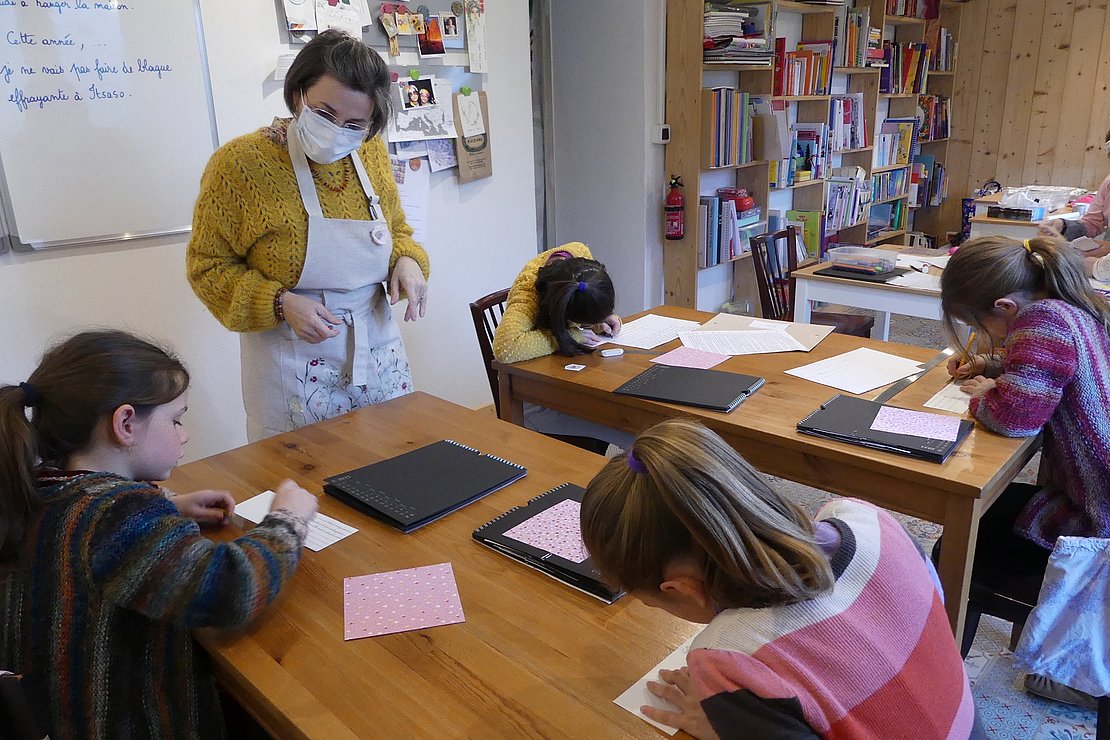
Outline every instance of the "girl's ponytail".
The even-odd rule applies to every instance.
[[[1057,298],[1084,310],[1101,323],[1105,330],[1110,331],[1110,305],[1104,297],[1092,289],[1082,265],[1081,259],[1074,248],[1068,247],[1055,238],[1040,237],[1023,241],[1023,247],[1032,261],[1038,264],[1043,271],[1045,291],[1051,297]]]
[[[0,386],[0,566],[12,563],[16,558],[36,504],[34,492],[34,469],[38,457],[36,434],[26,415],[26,407],[33,404],[35,389],[24,386]]]

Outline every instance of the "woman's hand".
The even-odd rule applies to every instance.
[[[1038,233],[1040,236],[1055,237],[1060,237],[1066,227],[1066,223],[1061,219],[1051,219],[1038,222]]]
[[[305,342],[316,344],[338,335],[339,331],[333,327],[341,322],[324,305],[310,298],[286,291],[282,297],[282,305],[286,321],[297,336]]]
[[[592,327],[593,331],[599,335],[606,335],[610,337],[616,337],[622,326],[622,322],[618,315],[612,314],[601,322]]]
[[[170,500],[176,507],[181,516],[194,520],[201,524],[226,524],[230,519],[235,507],[234,499],[229,492],[220,490],[201,490],[195,492],[173,496]]]
[[[981,376],[977,376],[968,379],[961,383],[960,387],[962,391],[974,397],[981,396],[997,386],[997,380]]]
[[[958,380],[983,375],[986,370],[987,364],[987,360],[985,356],[981,355],[973,355],[967,363],[963,362],[963,358],[956,356],[950,358],[947,364],[947,370],[950,376]]]
[[[404,321],[414,321],[425,316],[427,289],[427,283],[417,262],[409,256],[401,256],[396,263],[389,281],[390,289],[390,304],[394,305],[400,300],[402,291],[404,295],[408,300],[408,306],[404,317]]]
[[[271,504],[271,511],[279,509],[285,509],[306,523],[316,516],[318,505],[317,498],[291,480],[285,479],[275,489],[275,496]]]
[[[653,720],[684,731],[700,740],[718,740],[718,736],[709,721],[693,689],[692,681],[687,666],[679,670],[660,670],[659,675],[663,682],[649,681],[647,685],[652,694],[671,703],[678,708],[678,712],[659,709],[646,705],[639,708],[643,714]]]

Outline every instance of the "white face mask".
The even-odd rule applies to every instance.
[[[297,125],[295,129],[306,156],[319,164],[329,164],[337,161],[357,150],[365,140],[365,132],[345,128],[329,121],[306,105],[302,102],[302,108],[297,117]]]

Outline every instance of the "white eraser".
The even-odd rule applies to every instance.
[[[571,363],[573,364],[568,364],[564,366],[564,369],[569,371],[578,372],[585,369],[586,365],[577,364]]]
[[[624,350],[620,348],[611,348],[607,349],[603,349],[600,353],[602,357],[615,357],[623,355]]]

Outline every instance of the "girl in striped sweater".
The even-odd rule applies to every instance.
[[[289,480],[278,486],[272,510],[261,524],[233,542],[216,543],[200,535],[199,523],[226,524],[235,506],[227,491],[201,491],[173,496],[149,482],[166,479],[182,455],[187,436],[182,424],[190,376],[180,362],[161,349],[123,332],[105,331],[79,334],[49,350],[28,381],[0,390],[0,666],[22,673],[22,684],[44,732],[55,738],[221,738],[225,731],[214,684],[201,650],[189,632],[201,627],[234,628],[248,623],[272,602],[297,565],[308,524],[316,509],[315,497]]]
[[[942,305],[950,335],[957,336],[959,321],[978,330],[978,337],[987,337],[992,350],[964,361],[950,361],[949,370],[972,396],[969,409],[979,424],[1012,438],[1043,434],[1040,485],[1011,484],[980,520],[973,577],[978,582],[1034,604],[1049,556],[1058,536],[1110,537],[1110,308],[1105,298],[1090,287],[1077,252],[1054,238],[1042,237],[1021,241],[990,235],[965,243],[950,260],[941,277]],[[1091,700],[1053,685],[1038,677],[1029,677],[1025,687],[1045,697],[1088,704]],[[1004,354],[993,352],[993,347],[1005,347]]]
[[[969,684],[946,616],[934,570],[899,524],[882,510],[857,500],[839,499],[825,506],[813,521],[770,488],[760,475],[716,434],[693,421],[670,419],[647,430],[637,438],[627,455],[611,460],[588,486],[581,509],[582,539],[605,577],[648,605],[708,626],[695,638],[682,671],[661,671],[662,683],[649,683],[651,691],[676,706],[675,712],[643,707],[645,715],[701,738],[762,738],[929,739],[980,737]]]

